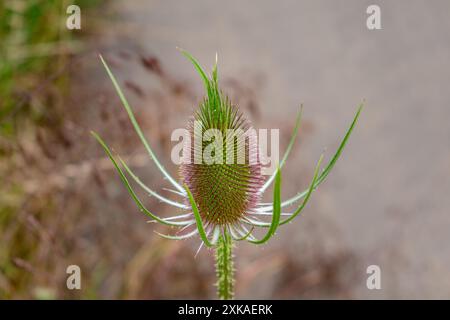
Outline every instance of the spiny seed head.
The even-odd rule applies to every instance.
[[[219,90],[217,76],[217,68],[215,65],[211,79],[204,78],[207,93],[187,126],[191,136],[191,144],[189,161],[184,161],[180,168],[181,179],[191,191],[199,209],[202,219],[206,224],[215,225],[229,225],[238,222],[245,214],[253,211],[260,198],[259,190],[264,180],[262,175],[256,136],[249,123],[235,105]],[[217,133],[207,137],[208,131]],[[208,160],[208,156],[212,157],[214,161]]]

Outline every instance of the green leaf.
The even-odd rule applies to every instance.
[[[241,241],[245,240],[251,235],[253,230],[254,230],[254,226],[251,226],[250,230],[246,233],[248,234],[246,234],[240,238],[235,239],[235,241]]]
[[[326,179],[329,174],[339,158],[355,126],[360,115],[360,113],[363,107],[363,103],[359,107],[357,112],[353,120],[342,141],[340,145],[330,161],[322,172],[319,176],[314,184],[314,190]],[[282,202],[281,206],[284,207],[292,204],[306,196],[310,190],[304,190],[293,197],[287,200]],[[262,211],[268,211],[267,209]]]
[[[302,115],[303,105],[303,103],[300,107],[296,120],[295,126],[292,133],[290,141],[281,161],[279,165],[281,170],[284,165],[292,149],[294,144],[300,127]],[[266,181],[261,189],[261,193],[263,193],[270,185],[275,177],[276,173],[276,172]]]
[[[177,48],[183,55],[189,59],[194,66],[197,71],[201,77],[204,83],[205,88],[209,93],[210,87],[210,81],[204,70],[202,68],[196,59],[188,52],[183,49],[179,48]]]
[[[150,156],[153,160],[159,169],[163,174],[172,184],[175,188],[184,193],[185,191],[165,169],[159,161],[148,143],[132,111],[130,106],[123,93],[115,78],[107,64],[101,55],[99,55],[100,58],[114,86],[124,107],[135,130]]]
[[[357,112],[345,136],[336,152],[331,160],[321,174],[317,180],[315,187],[316,188],[321,182],[325,180],[331,170],[332,169],[339,158],[356,124],[362,110],[363,106],[363,104],[362,103],[359,107]]]
[[[187,185],[184,185],[191,205],[196,221],[199,234],[202,240],[205,244],[208,247],[212,247],[213,245],[209,240],[207,237],[199,211],[196,203],[194,199],[192,194]]]
[[[148,216],[161,223],[165,225],[174,226],[182,226],[186,225],[186,222],[172,222],[166,221],[159,217],[155,215],[146,209],[132,188],[127,179],[121,168],[119,167],[110,150],[106,144],[98,134],[92,131],[90,132],[100,144],[112,162],[118,173],[123,183],[132,197],[136,204],[142,212]]]
[[[323,154],[322,154],[319,159],[315,168],[313,178],[305,198],[304,199],[302,203],[292,215],[288,218],[280,222],[280,225],[283,225],[291,221],[303,210],[307,203],[314,189],[314,186],[317,180],[318,174],[322,160],[323,160]]]
[[[159,200],[165,203],[181,209],[187,209],[188,207],[184,204],[171,200],[159,194],[151,189],[142,182],[134,173],[120,156],[118,156],[120,162],[127,172],[139,186],[140,186],[147,192],[151,195],[155,197]]]
[[[273,207],[273,212],[272,221],[269,229],[266,235],[260,240],[247,240],[250,242],[256,244],[262,244],[266,242],[274,235],[277,228],[278,228],[281,214],[281,172],[279,166],[275,178],[274,192]]]

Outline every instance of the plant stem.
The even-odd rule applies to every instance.
[[[227,300],[233,299],[234,295],[234,276],[233,257],[232,248],[233,250],[233,245],[231,237],[225,230],[223,234],[220,237],[216,249],[216,259],[217,289],[218,296],[220,299]]]

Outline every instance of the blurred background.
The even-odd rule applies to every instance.
[[[304,103],[303,124],[299,138],[283,172],[284,199],[308,186],[316,159],[325,148],[327,158],[333,155],[363,98],[366,106],[341,158],[325,183],[321,185],[301,217],[281,228],[269,245],[257,246],[240,243],[236,249],[236,298],[311,299],[450,298],[450,178],[450,94],[448,87],[450,80],[450,2],[444,0],[360,1],[245,1],[180,1],[144,0],[128,1],[2,0],[0,4],[0,299],[71,299],[154,299],[215,298],[213,253],[205,249],[194,258],[200,240],[171,241],[158,238],[153,231],[167,231],[161,226],[145,223],[149,220],[138,211],[102,150],[88,132],[97,130],[113,149],[126,158],[144,182],[158,190],[168,186],[144,151],[97,56],[100,52],[109,62],[158,157],[175,176],[177,168],[170,161],[172,129],[183,128],[203,94],[202,82],[189,62],[174,48],[181,47],[191,52],[208,69],[218,51],[220,84],[257,128],[280,128],[281,148],[286,148],[299,104]],[[82,269],[82,290],[66,289],[66,268],[74,263]],[[81,9],[81,30],[68,30],[65,26],[69,4],[78,4]],[[380,5],[382,30],[368,30],[366,9],[371,4]],[[367,290],[367,266],[378,265],[381,269],[381,290]],[[163,216],[175,212],[156,200],[143,194],[147,207]]]

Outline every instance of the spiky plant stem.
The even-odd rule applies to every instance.
[[[231,236],[226,232],[220,236],[216,249],[216,261],[217,287],[217,291],[219,299],[226,300],[233,299],[234,295],[234,277],[233,254],[233,244]]]

